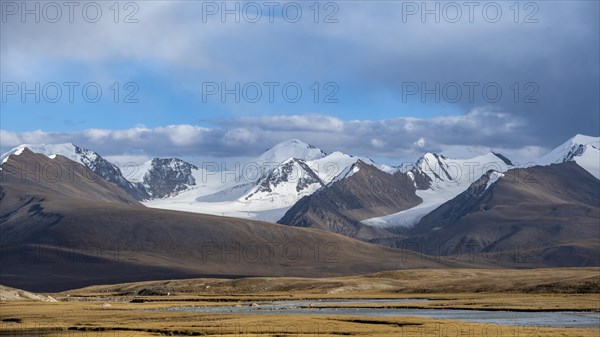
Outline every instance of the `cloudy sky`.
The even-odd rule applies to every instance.
[[[118,8],[113,1],[82,2],[1,1],[1,83],[0,150],[5,151],[22,143],[72,142],[112,158],[133,158],[141,160],[154,156],[177,156],[189,158],[254,156],[281,140],[298,138],[328,151],[339,150],[391,163],[417,157],[428,151],[464,156],[466,152],[498,151],[518,160],[532,160],[576,134],[600,135],[599,1],[580,1],[492,2],[426,2],[378,1],[269,2],[136,1],[119,3]]]

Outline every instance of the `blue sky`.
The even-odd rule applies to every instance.
[[[600,134],[599,5],[597,1],[540,1],[520,4],[517,12],[513,2],[477,2],[472,19],[466,14],[468,9],[458,1],[462,16],[458,17],[451,2],[429,2],[429,6],[440,6],[439,23],[433,15],[421,17],[421,2],[381,1],[320,2],[317,20],[313,2],[281,2],[271,23],[265,2],[254,2],[264,11],[258,23],[249,22],[257,15],[253,8],[242,10],[248,2],[226,2],[226,7],[241,6],[240,23],[230,13],[222,23],[221,13],[208,13],[225,2],[177,1],[153,1],[121,2],[117,16],[111,2],[98,1],[103,14],[92,24],[77,7],[71,24],[65,14],[55,23],[51,23],[54,8],[43,7],[49,2],[40,2],[40,23],[32,15],[21,17],[22,2],[2,2],[1,45],[2,103],[0,121],[0,149],[4,151],[21,143],[71,141],[109,156],[209,156],[220,157],[254,155],[280,141],[295,137],[323,148],[386,159],[414,158],[427,151],[442,152],[462,146],[482,151],[501,150],[509,156],[526,158],[540,154],[577,133],[596,135]],[[205,92],[223,84],[228,88],[245,87],[250,91],[237,102],[230,93],[223,102],[219,94],[210,95]],[[86,102],[80,89],[89,82],[103,90],[98,102]],[[303,94],[294,104],[282,96],[285,84],[293,91],[299,87]],[[30,89],[40,84],[40,103],[30,94],[21,99],[21,83]],[[74,101],[69,103],[65,82],[76,82]],[[52,99],[56,82],[64,94],[53,104],[42,92]],[[274,101],[268,101],[266,81],[274,83]],[[296,22],[287,22],[294,17],[297,3],[303,10]],[[257,84],[264,95],[251,103]],[[126,16],[135,12],[136,22],[124,23]],[[115,83],[119,86],[118,102],[114,103]],[[292,11],[282,17],[284,5]],[[497,7],[503,14],[492,18]],[[315,103],[316,82],[320,96]],[[128,104],[124,98],[135,91]]]

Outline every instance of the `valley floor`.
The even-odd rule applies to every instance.
[[[277,313],[257,313],[271,301],[309,300],[311,307],[355,308],[422,309],[512,311],[516,314],[530,311],[543,312],[568,311],[582,312],[596,318],[600,312],[600,269],[582,269],[503,270],[426,270],[389,272],[362,276],[319,279],[287,278],[259,278],[232,280],[206,279],[143,282],[90,287],[50,295],[59,302],[8,301],[0,303],[0,336],[163,336],[167,335],[226,336],[400,336],[404,337],[445,336],[523,336],[599,336],[600,326],[592,328],[555,328],[515,326],[409,316],[317,315]],[[357,304],[323,304],[332,299],[375,299],[390,300]],[[434,286],[425,291],[413,292],[418,286],[426,283]],[[231,306],[231,312],[207,312],[211,309]],[[429,299],[424,302],[400,302],[396,299]],[[254,308],[256,313],[235,313],[242,308]],[[496,279],[497,290],[487,290],[490,282]]]

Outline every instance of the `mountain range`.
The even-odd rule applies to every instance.
[[[600,138],[577,135],[546,155],[526,165],[516,164],[502,154],[492,153],[468,159],[454,159],[430,152],[413,163],[394,167],[378,164],[369,159],[338,152],[328,153],[298,140],[290,140],[276,145],[255,159],[225,171],[214,165],[195,165],[177,158],[155,158],[126,173],[95,152],[72,144],[22,145],[0,156],[0,224],[3,264],[0,274],[5,284],[37,290],[36,272],[54,275],[44,287],[65,287],[64,277],[70,286],[161,277],[277,275],[336,275],[403,268],[469,265],[478,267],[505,266],[517,267],[600,266]],[[305,251],[333,243],[342,263],[328,264],[303,257],[292,263],[282,258],[252,263],[230,263],[215,253],[209,262],[197,247],[208,247],[219,252],[236,247],[247,247],[257,242],[262,246],[284,242],[293,243]],[[40,262],[35,272],[22,263],[39,247],[57,259],[62,268]],[[102,254],[91,254],[87,248],[99,242],[110,247],[99,247]],[[66,260],[97,261],[100,269],[85,263],[65,264]],[[140,247],[133,256],[121,257],[123,248]]]
[[[577,135],[541,158],[532,158],[531,163],[516,165],[500,153],[492,153],[467,159],[451,159],[439,154],[427,153],[413,163],[393,167],[377,164],[368,158],[354,156],[340,152],[327,153],[299,140],[291,140],[277,144],[253,160],[237,164],[235,168],[227,170],[214,163],[202,163],[201,167],[177,158],[155,158],[139,165],[127,165],[125,175],[117,165],[111,163],[95,152],[70,144],[38,145],[22,145],[1,156],[0,162],[4,161],[12,154],[17,154],[25,148],[50,157],[61,155],[82,164],[99,176],[121,188],[137,200],[150,207],[229,216],[275,222],[281,221],[289,210],[301,199],[321,190],[325,190],[338,181],[349,179],[359,170],[358,162],[371,166],[381,173],[399,176],[409,179],[416,189],[415,193],[422,201],[392,212],[388,209],[370,213],[374,217],[360,218],[362,224],[373,227],[394,228],[408,228],[416,225],[422,217],[461,193],[491,169],[501,173],[513,168],[522,168],[535,165],[543,166],[573,161],[596,177],[600,179],[600,138]]]
[[[60,155],[50,157],[24,149],[7,158],[2,165],[2,183],[0,187],[0,280],[2,284],[32,291],[58,291],[90,285],[144,280],[202,277],[285,276],[313,276],[344,275],[394,269],[452,267],[461,264],[436,260],[416,253],[366,243],[322,230],[294,228],[271,223],[235,218],[148,208],[140,203],[122,189],[99,176],[86,167]],[[54,179],[45,173],[34,174],[38,168],[68,168],[70,174]]]
[[[499,262],[510,264],[534,264],[560,266],[576,266],[599,265],[600,227],[600,185],[599,180],[574,162],[569,161],[560,164],[511,169],[501,175],[492,170],[470,185],[468,189],[423,217],[416,226],[407,231],[399,248],[430,246],[440,246],[446,249],[443,255],[454,255],[468,252],[491,258]]]

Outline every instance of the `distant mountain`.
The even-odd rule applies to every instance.
[[[406,173],[413,179],[417,195],[424,201],[418,205],[401,212],[368,219],[362,222],[367,225],[382,228],[410,228],[418,223],[421,218],[442,204],[452,199],[467,189],[472,183],[476,181],[489,170],[494,170],[498,172],[504,172],[512,167],[512,162],[502,154],[492,153],[468,159],[453,159],[437,154],[427,153],[414,164],[399,167],[398,171]]]
[[[600,179],[600,137],[593,137],[581,135],[578,134],[543,157],[535,162],[539,165],[546,165],[555,164],[573,161],[585,169],[597,178]]]
[[[498,153],[491,153],[468,159],[453,159],[439,154],[427,153],[414,163],[393,168],[376,164],[368,158],[357,157],[339,152],[328,154],[316,147],[296,139],[292,139],[275,145],[253,160],[229,166],[229,171],[218,166],[210,168],[196,166],[178,158],[156,158],[139,166],[137,171],[124,177],[120,170],[93,151],[82,149],[72,144],[44,145],[22,145],[2,157],[21,151],[26,147],[50,157],[60,154],[81,163],[103,178],[121,188],[136,199],[150,207],[229,216],[274,222],[285,219],[285,223],[296,223],[300,213],[293,215],[287,213],[304,198],[323,190],[330,190],[332,184],[353,175],[359,161],[374,168],[376,177],[384,173],[408,177],[415,189],[414,195],[423,201],[409,207],[388,207],[372,208],[368,218],[352,217],[350,223],[360,219],[361,224],[352,224],[340,232],[357,235],[357,227],[365,232],[365,238],[390,235],[396,236],[416,225],[423,217],[468,189],[470,185],[492,170],[501,174],[514,167],[510,159]],[[600,174],[600,138],[577,135],[536,162],[545,165],[574,161],[598,178]],[[363,189],[373,189],[368,184]],[[365,197],[372,197],[366,192]]]
[[[214,168],[209,171],[177,158],[155,158],[136,167],[135,172],[131,172],[125,177],[117,166],[112,164],[93,151],[83,149],[72,144],[38,145],[23,145],[4,155],[2,159],[27,147],[34,152],[43,154],[51,158],[57,155],[65,156],[84,165],[108,181],[113,183],[138,200],[151,207],[231,216],[276,222],[301,198],[310,194],[344,175],[348,168],[360,160],[375,166],[369,158],[356,157],[339,152],[328,154],[312,145],[294,139],[277,144],[263,153],[255,159],[238,165],[231,171],[222,171],[220,167]]]
[[[200,176],[199,169],[194,165],[177,158],[156,158],[141,165],[125,177],[119,167],[111,163],[95,152],[69,143],[63,144],[39,144],[35,145],[25,144],[13,149],[0,157],[0,163],[13,154],[19,154],[26,148],[35,153],[43,154],[50,158],[60,155],[82,164],[96,174],[119,187],[139,201],[170,197],[188,189],[196,185],[196,176]]]
[[[497,152],[469,159],[460,160],[450,159],[440,155],[427,153],[413,165],[398,168],[413,177],[417,188],[417,195],[423,199],[423,203],[413,208],[394,214],[368,219],[362,223],[372,226],[382,228],[410,228],[416,225],[421,218],[444,203],[451,200],[466,189],[489,170],[502,173],[514,167],[512,161]],[[533,161],[538,165],[549,165],[573,161],[600,180],[600,137],[593,137],[581,135],[576,135],[543,157]]]
[[[508,158],[496,153],[460,160],[427,153],[415,163],[394,168],[377,165],[368,159],[337,152],[327,154],[315,147],[295,140],[276,145],[251,162],[227,171],[217,168],[198,167],[177,158],[155,159],[144,164],[126,180],[118,168],[95,153],[70,144],[18,147],[0,158],[0,254],[5,257],[0,274],[3,283],[31,290],[56,290],[61,287],[132,280],[199,276],[302,275],[337,275],[380,270],[416,267],[456,266],[463,262],[432,261],[430,255],[455,256],[466,250],[488,258],[483,261],[466,261],[470,267],[496,265],[516,267],[600,266],[598,254],[600,187],[596,177],[598,162],[598,138],[576,136],[540,160],[544,165],[517,169]],[[292,243],[307,250],[333,243],[340,258],[337,264],[311,260],[312,252],[291,264],[283,256],[270,261],[223,261],[219,248]],[[21,260],[41,248],[58,257],[51,263],[37,263],[33,269]],[[57,180],[51,175],[53,168],[71,168]],[[101,244],[102,256],[95,256],[88,249]],[[204,248],[216,245],[217,253],[208,257]],[[375,246],[340,236],[335,233],[381,245]],[[136,251],[123,258],[122,250],[132,248]],[[272,224],[238,218],[275,221],[281,224]],[[173,209],[213,215],[175,212]]]
[[[289,140],[279,143],[262,153],[256,160],[259,163],[280,163],[291,158],[301,159],[306,161],[319,159],[325,157],[326,153],[319,148],[296,139]]]
[[[368,239],[378,235],[376,230],[361,224],[360,221],[380,214],[387,214],[396,212],[416,206],[423,201],[415,193],[416,189],[413,181],[408,175],[401,172],[394,174],[384,172],[374,166],[360,160],[342,172],[330,183],[309,196],[304,197],[298,202],[280,219],[278,223],[299,227],[318,228],[357,238]]]
[[[107,205],[126,205],[134,209],[144,208],[136,200],[121,189],[103,179],[84,166],[76,163],[60,155],[49,158],[41,154],[34,153],[26,147],[4,158],[2,164],[0,174],[0,241],[3,245],[8,242],[18,242],[26,235],[43,230],[49,230],[63,219],[63,215],[47,211],[54,206],[80,210],[86,202]],[[49,168],[54,170],[51,176],[45,170]],[[6,230],[10,228],[15,230]]]
[[[311,194],[344,175],[348,168],[360,160],[375,165],[370,159],[353,156],[339,152],[328,154],[314,146],[297,140],[291,140],[280,143],[269,149],[255,159],[242,163],[237,171],[225,171],[214,174],[192,169],[191,174],[198,182],[203,176],[204,186],[189,186],[181,192],[168,197],[144,202],[147,206],[152,207],[231,216],[276,222],[296,203],[302,198]],[[144,178],[141,172],[136,178],[140,180]]]
[[[278,208],[292,205],[305,195],[309,195],[324,185],[323,181],[319,177],[307,164],[304,160],[294,158],[290,158],[282,163],[261,179],[257,183],[242,199],[245,202],[257,202],[264,201],[272,203],[274,207]]]
[[[148,199],[149,195],[142,185],[130,182],[123,175],[120,169],[93,151],[81,148],[71,143],[63,144],[43,144],[33,145],[25,144],[15,148],[0,157],[0,163],[4,163],[12,155],[17,155],[23,152],[26,148],[35,153],[39,153],[51,158],[53,158],[59,155],[67,158],[83,165],[99,176],[107,181],[116,185],[138,200]]]
[[[199,170],[197,166],[176,158],[156,158],[143,165],[141,171],[136,175],[142,175],[141,182],[145,189],[151,199],[163,198],[171,196],[188,189],[192,186],[196,186],[196,180],[193,173]]]
[[[412,252],[391,249],[312,229],[292,228],[270,223],[206,215],[146,208],[122,190],[93,173],[86,167],[59,155],[52,158],[25,149],[6,158],[2,165],[0,191],[0,253],[2,257],[1,284],[33,291],[60,291],[88,285],[159,279],[206,277],[275,276],[323,276],[346,275],[396,269],[453,266],[458,264],[442,262]],[[33,174],[29,167],[67,167],[70,172],[55,180],[44,174]]]
[[[490,171],[473,183],[468,189],[423,217],[416,226],[405,234],[406,238],[399,247],[448,247],[443,253],[449,255],[476,253],[484,253],[491,259],[498,259],[498,263],[546,266],[600,266],[600,224],[600,181],[574,162],[567,161],[560,164],[545,166],[536,166],[523,169],[511,169],[504,173]],[[528,261],[515,261],[514,253],[519,254]]]

